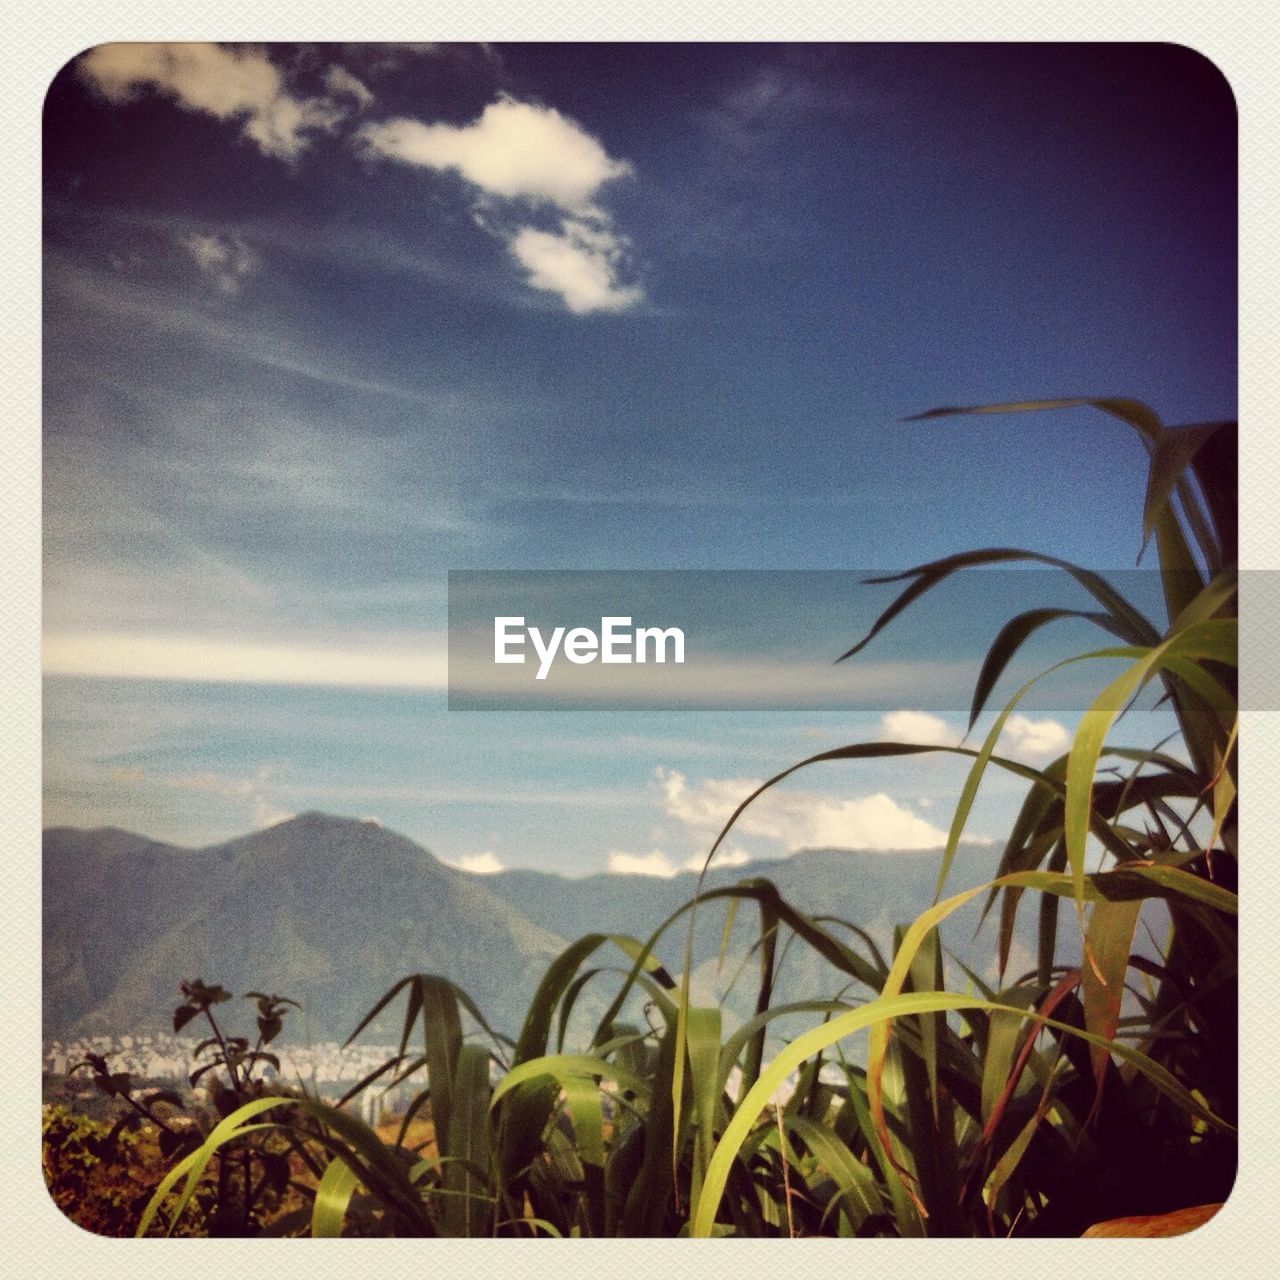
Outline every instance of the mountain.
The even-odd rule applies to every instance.
[[[46,1038],[76,1033],[141,1031],[163,1027],[179,998],[178,981],[199,977],[239,992],[257,988],[290,996],[305,1008],[287,1021],[289,1038],[342,1041],[393,982],[411,972],[441,973],[462,985],[497,1029],[514,1034],[546,965],[571,940],[590,932],[626,933],[643,939],[692,896],[696,878],[599,875],[576,879],[522,869],[481,877],[445,866],[415,842],[370,822],[309,813],[267,829],[204,850],[178,848],[115,829],[49,829],[44,838],[44,1021]],[[821,849],[708,873],[706,890],[763,875],[802,911],[842,918],[868,929],[887,951],[895,923],[911,921],[932,899],[939,855]],[[725,904],[717,901],[701,909],[693,957],[695,1000],[718,999],[758,936],[758,910],[750,903],[740,906],[721,964]],[[778,999],[833,995],[839,976],[796,946],[784,965]],[[995,853],[989,846],[961,846],[953,872],[954,885],[978,884],[993,873]],[[966,930],[946,939],[981,970],[988,966],[993,946],[989,930],[971,947]],[[682,966],[686,921],[681,919],[659,944],[659,956],[674,973]],[[585,1014],[604,1009],[607,976],[593,982],[582,1000]],[[400,1030],[394,1013],[386,1013],[371,1032],[391,1040]],[[591,963],[622,965],[622,954],[605,949]],[[729,1016],[747,1012],[745,993],[728,999]]]
[[[783,859],[754,861],[740,866],[710,869],[704,881],[704,892],[759,876],[772,881],[787,901],[804,912],[837,916],[864,927],[908,923],[932,901],[941,856],[939,851],[862,851],[826,848],[799,851]],[[572,880],[553,874],[526,870],[513,870],[485,877],[489,887],[534,922],[563,937],[576,937],[591,931],[624,932],[644,936],[692,897],[697,877],[691,871],[666,879],[634,875],[599,874]],[[949,882],[958,887],[981,882],[994,874],[997,853],[988,845],[962,844],[957,851]],[[720,931],[699,929],[698,937],[714,952],[719,948]],[[723,906],[707,909],[723,913]]]
[[[178,981],[198,977],[238,992],[253,989],[279,992],[301,1002],[306,1014],[291,1016],[291,1032],[315,1041],[344,1039],[391,984],[411,971],[439,973],[458,981],[499,1025],[517,1025],[528,995],[563,943],[488,890],[481,879],[445,866],[414,842],[370,823],[312,813],[206,850],[185,850],[114,832],[48,831],[44,840],[45,1035],[154,1029],[164,1025],[179,999]],[[399,1028],[390,1013],[373,1028],[391,1038]]]
[[[891,955],[894,925],[910,923],[933,902],[941,851],[860,851],[825,848],[799,851],[784,858],[709,870],[702,887],[705,893],[754,877],[770,880],[789,904],[808,915],[831,918],[830,930],[865,955],[866,947],[834,921],[846,921],[869,932],[885,957]],[[542,872],[514,870],[486,877],[489,887],[538,925],[568,939],[592,932],[628,933],[645,941],[666,918],[692,899],[697,879],[695,873],[682,873],[668,879],[634,875],[599,874],[572,880]],[[760,914],[755,902],[740,901],[725,945],[726,900],[714,900],[700,908],[692,953],[695,1000],[706,1003],[719,998],[760,935]],[[780,967],[774,1002],[834,996],[842,984],[840,976],[806,946],[794,944]],[[961,925],[944,929],[944,944],[982,976],[989,976],[995,942],[991,920],[976,940],[971,937],[975,919],[967,916]],[[955,890],[983,883],[995,874],[998,852],[989,845],[963,844],[957,850],[948,881]],[[688,924],[687,914],[671,925],[657,945],[658,956],[675,973],[682,967]],[[752,966],[742,977],[743,998],[727,1001],[730,1016],[750,1015],[744,1001],[756,972]],[[1018,956],[1026,959],[1035,912],[1026,911],[1020,921]]]
[[[44,831],[42,869],[43,937],[43,1011],[46,1036],[73,1026],[109,997],[129,961],[144,941],[165,935],[195,908],[202,891],[216,892],[228,881],[232,858],[219,850],[188,850],[113,828],[88,829],[52,828]]]

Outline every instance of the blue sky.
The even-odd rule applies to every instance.
[[[379,817],[447,857],[579,872],[633,864],[665,871],[694,856],[733,789],[837,742],[891,732],[885,716],[913,712],[915,734],[952,741],[962,698],[922,698],[858,713],[448,713],[442,692],[445,573],[458,568],[897,568],[974,545],[1021,545],[1103,568],[1130,568],[1138,549],[1143,452],[1125,428],[1091,411],[903,424],[925,407],[1055,395],[1122,394],[1146,400],[1171,423],[1235,414],[1235,116],[1225,83],[1199,56],[1172,46],[101,46],[67,66],[51,88],[45,113],[45,451],[46,821],[119,825],[194,845],[309,808]],[[742,836],[742,855],[776,854],[814,840],[927,844],[960,785],[955,767],[933,762],[815,774]],[[1017,788],[994,782],[973,818],[976,832],[998,836]],[[1028,706],[1022,751],[1048,753],[1063,711]],[[1153,737],[1150,718],[1125,728],[1137,742]],[[940,630],[933,662],[955,658]]]

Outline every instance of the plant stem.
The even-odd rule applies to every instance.
[[[210,1007],[205,1007],[204,1012],[222,1051],[223,1062],[227,1069],[233,1089],[239,1092],[241,1088],[241,1082],[229,1055],[226,1041],[215,1019]]]

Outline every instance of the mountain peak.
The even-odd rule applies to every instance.
[[[309,810],[273,824],[263,830],[298,829],[345,829],[362,827],[380,829],[382,824],[374,818],[355,818],[327,813],[319,810]]]
[[[409,837],[384,827],[378,820],[337,815],[317,810],[310,810],[216,846],[220,851],[230,852],[256,860],[266,857],[301,857],[328,856],[332,858],[368,855],[376,851],[438,866],[437,861],[428,851]]]

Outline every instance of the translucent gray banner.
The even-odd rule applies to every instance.
[[[1157,644],[1169,631],[1169,600],[1179,603],[1200,585],[1190,577],[1170,583],[1157,570],[1092,571],[1084,575],[1034,562],[1029,566],[967,569],[929,580],[868,570],[451,571],[448,584],[450,710],[747,710],[872,709],[918,703],[937,709],[968,710],[993,644],[1009,653],[992,689],[989,707],[997,709],[1034,677],[1036,706],[1081,710],[1134,659],[1131,651]],[[1246,609],[1280,619],[1280,588],[1261,573],[1245,584]],[[1253,670],[1244,683],[1254,706],[1280,707],[1276,676]],[[1235,670],[1225,665],[1216,672],[1234,695]],[[911,589],[915,595],[891,618],[885,613]],[[1222,584],[1223,610],[1231,611],[1229,584]]]

